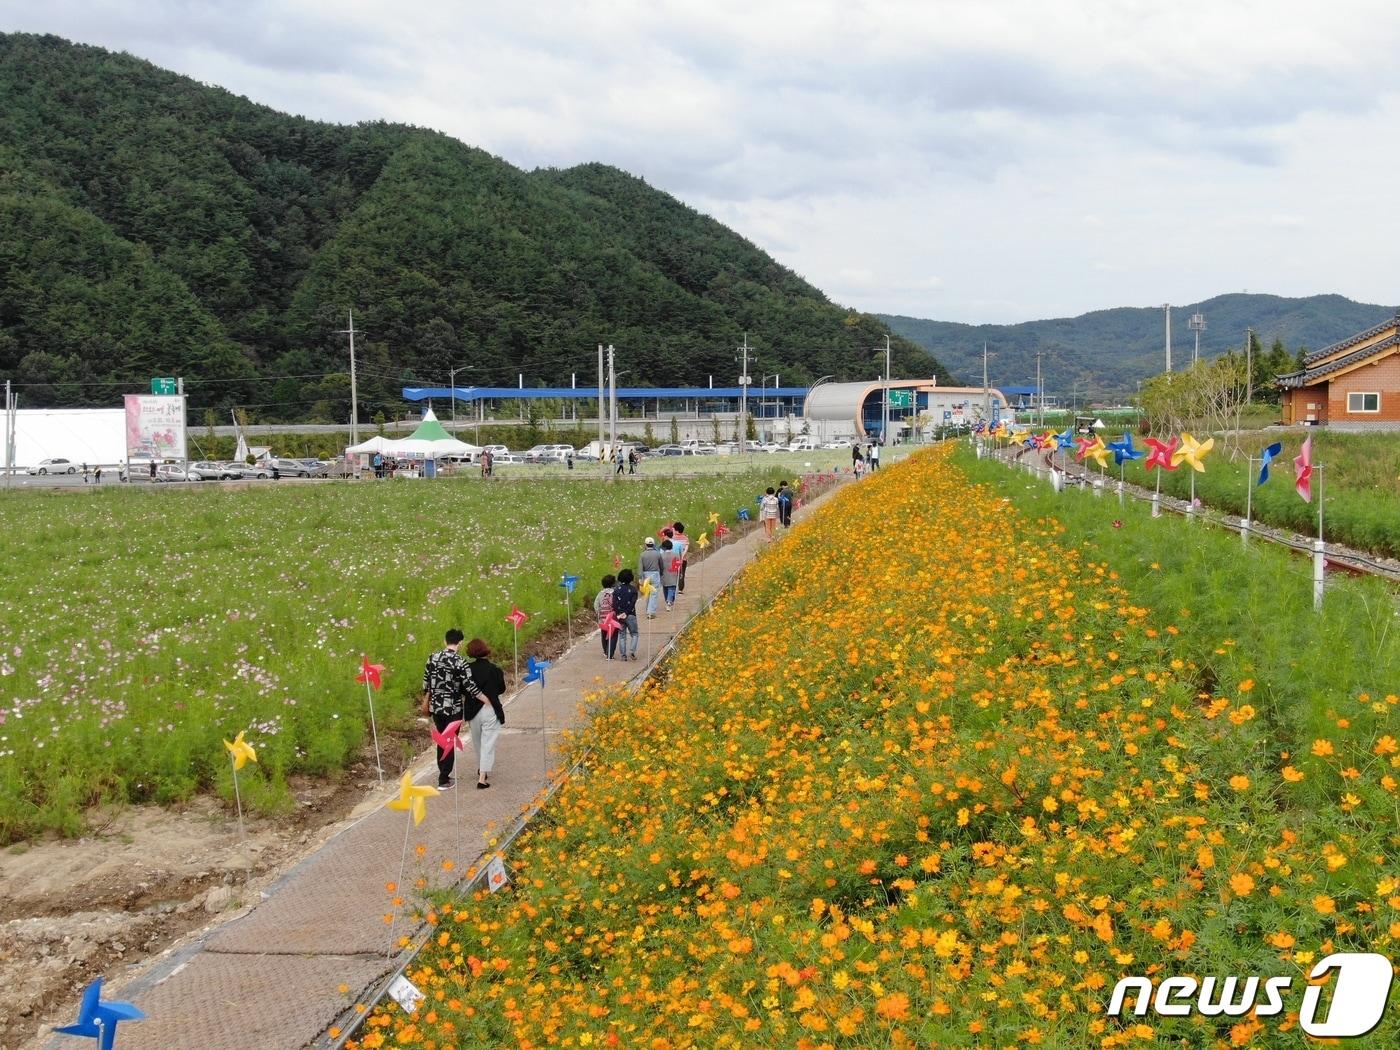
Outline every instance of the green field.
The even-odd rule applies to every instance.
[[[47,829],[76,834],[88,806],[107,800],[171,802],[213,785],[231,797],[229,763],[219,740],[244,729],[258,750],[259,766],[242,780],[245,804],[275,810],[289,799],[285,778],[294,773],[333,774],[360,752],[368,732],[365,690],[354,681],[362,652],[387,666],[385,688],[376,701],[382,726],[409,718],[424,659],[452,625],[510,652],[510,627],[502,620],[514,602],[534,616],[522,634],[525,643],[564,617],[560,574],[582,577],[572,605],[588,600],[617,553],[630,563],[644,538],[667,520],[683,520],[699,533],[712,509],[729,521],[776,477],[767,473],[605,484],[584,477],[490,484],[454,480],[254,486],[243,489],[188,486],[0,496],[0,521],[8,554],[0,592],[0,619],[7,625],[0,651],[0,844]]]

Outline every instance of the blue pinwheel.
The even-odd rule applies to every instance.
[[[545,685],[545,671],[550,665],[550,661],[538,659],[530,655],[527,662],[527,672],[523,680],[526,684],[538,681],[543,689]]]
[[[579,581],[579,576],[572,574],[563,574],[559,585],[565,589],[566,593],[571,594],[576,587]]]
[[[1066,450],[1075,448],[1075,435],[1073,429],[1071,428],[1061,433],[1054,435],[1055,440],[1058,448]]]
[[[145,1019],[145,1014],[132,1003],[120,1001],[101,1001],[102,978],[98,977],[89,984],[84,992],[77,1020],[72,1024],[54,1028],[54,1032],[98,1040],[99,1050],[113,1050],[116,1036],[116,1026],[120,1021]]]
[[[1281,442],[1276,442],[1263,449],[1261,456],[1261,468],[1257,484],[1263,485],[1269,479],[1269,469],[1271,462],[1282,454],[1283,447]]]
[[[1145,453],[1134,447],[1130,433],[1125,432],[1121,440],[1109,443],[1108,448],[1113,451],[1116,464],[1121,466],[1127,461],[1142,458]]]
[[[738,510],[736,515],[738,520],[747,521],[751,520],[749,512],[747,508],[742,508]]]

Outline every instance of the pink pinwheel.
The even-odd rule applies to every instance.
[[[670,561],[669,571],[672,573],[679,573],[681,569],[681,560],[679,557],[675,557]]]
[[[430,730],[433,741],[439,747],[440,759],[444,759],[454,750],[465,750],[465,744],[458,731],[463,723],[462,720],[455,720],[447,725],[444,730],[439,731],[434,727]]]
[[[1096,443],[1097,438],[1082,437],[1076,438],[1076,460],[1080,462],[1084,461]]]
[[[623,625],[610,609],[600,623],[600,629],[603,634],[610,638],[618,631],[622,629]]]
[[[1170,441],[1165,443],[1155,438],[1149,437],[1144,440],[1150,450],[1144,464],[1144,469],[1162,469],[1173,471],[1179,468],[1180,464],[1172,460],[1179,445],[1179,439],[1174,437]]]
[[[1311,458],[1311,435],[1301,445],[1300,455],[1294,459],[1295,473],[1295,487],[1300,497],[1306,502],[1311,502],[1312,494],[1312,477],[1314,470]]]
[[[362,655],[362,665],[360,673],[356,677],[356,681],[363,683],[377,690],[382,688],[382,674],[384,670],[384,665],[370,663],[367,656]]]
[[[513,605],[511,613],[505,619],[513,624],[513,626],[517,631],[529,618],[528,614]]]

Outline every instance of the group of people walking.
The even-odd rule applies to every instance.
[[[594,601],[594,610],[600,626],[602,652],[607,659],[636,660],[640,636],[639,616],[654,620],[663,602],[666,611],[672,610],[679,594],[684,592],[689,540],[682,522],[675,522],[660,530],[659,539],[649,536],[644,539],[636,571],[625,567],[616,574],[605,575]],[[639,612],[639,605],[645,597],[644,612]]]
[[[444,648],[429,656],[424,670],[422,701],[424,712],[431,717],[440,734],[454,722],[465,722],[469,727],[477,760],[477,789],[491,788],[490,776],[493,771],[497,736],[506,721],[501,699],[505,691],[504,671],[490,660],[491,648],[485,641],[473,638],[466,646],[467,661],[458,653],[465,637],[461,630],[454,628],[446,631]],[[456,748],[438,748],[438,787],[452,786]]]
[[[861,446],[858,442],[852,446],[852,470],[859,477],[867,471],[873,472],[878,470],[880,462],[880,445],[876,442],[870,442],[863,451]]]

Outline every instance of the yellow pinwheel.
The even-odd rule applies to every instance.
[[[248,760],[257,762],[256,754],[253,747],[244,740],[244,731],[240,731],[233,742],[226,740],[222,742],[231,755],[235,771],[242,769]]]
[[[1181,436],[1181,444],[1172,455],[1173,466],[1178,466],[1184,462],[1188,464],[1197,472],[1204,472],[1205,468],[1202,461],[1214,446],[1214,438],[1208,438],[1203,442],[1198,442],[1191,434],[1183,432]]]
[[[719,516],[717,512],[711,512],[708,516],[708,520],[711,525],[715,525],[719,520]]]
[[[1106,468],[1108,458],[1111,454],[1111,450],[1107,446],[1102,440],[1101,436],[1096,435],[1094,443],[1086,449],[1086,458],[1093,458],[1101,468]]]
[[[710,544],[710,542],[707,533],[701,532],[696,540],[696,545],[698,549],[703,550],[707,548]]]
[[[644,598],[649,596],[656,590],[650,579],[644,578],[638,587],[638,595]]]
[[[427,785],[422,786],[414,784],[411,773],[405,772],[401,778],[399,798],[388,802],[388,809],[411,812],[414,826],[420,824],[426,815],[426,798],[438,795],[437,789]]]

